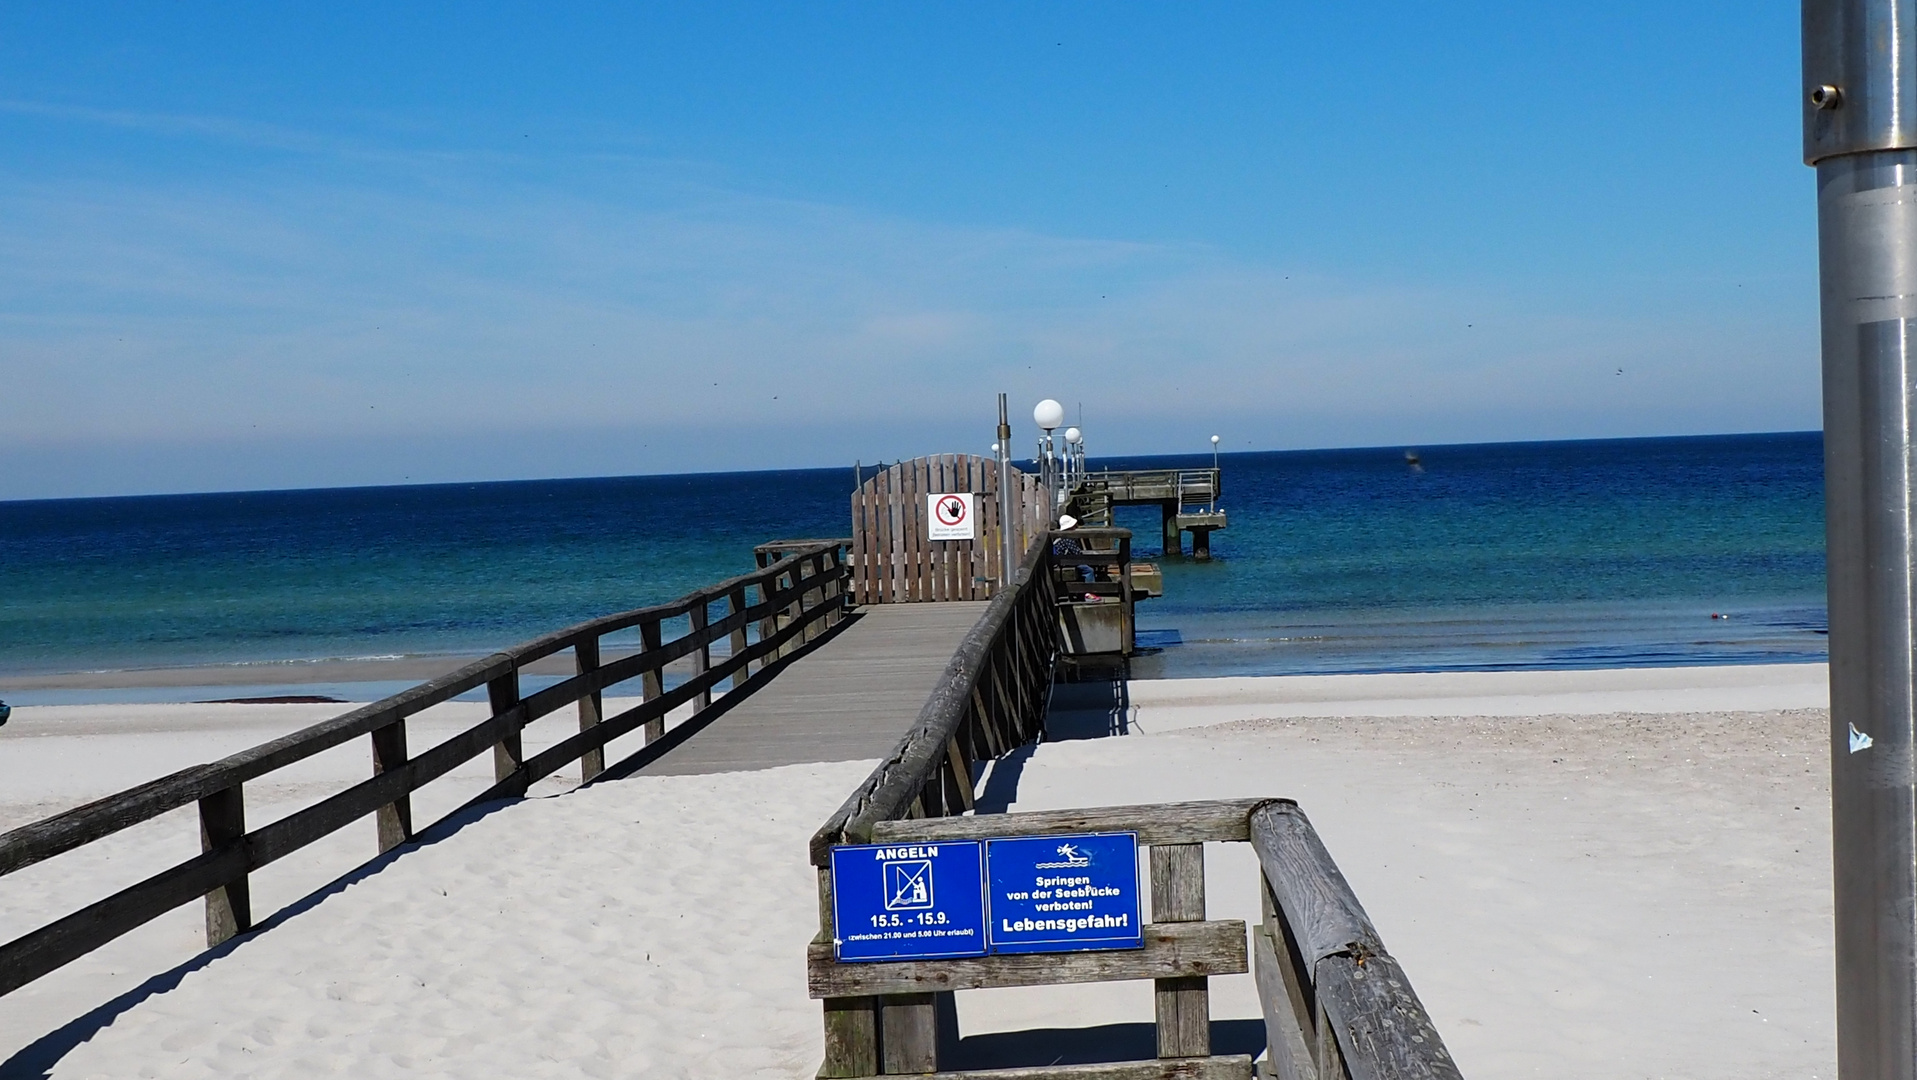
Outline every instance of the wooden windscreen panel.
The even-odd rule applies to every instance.
[[[1004,532],[998,501],[998,468],[994,459],[966,454],[945,454],[916,458],[883,469],[864,481],[852,497],[852,585],[856,604],[988,599],[994,592],[1000,572],[999,543]],[[966,492],[975,494],[976,539],[968,541],[935,541],[928,539],[927,496]],[[1014,502],[1023,536],[1030,537],[1046,526],[1043,490],[1036,476],[1014,470],[1019,488]]]

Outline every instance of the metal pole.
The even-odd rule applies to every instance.
[[[1018,541],[1021,523],[1016,516],[1015,475],[1012,467],[1011,434],[1006,393],[999,393],[998,400],[997,450],[1000,522],[1000,589],[1009,588],[1014,584],[1013,578],[1018,559],[1024,553]]]
[[[1917,54],[1911,0],[1803,0],[1805,161],[1817,168],[1820,251],[1827,531],[1838,1074],[1846,1080],[1917,1080],[1917,775],[1912,774],[1913,701],[1917,699],[1917,596],[1912,593],[1917,530],[1911,490],[1917,414]]]
[[[1214,473],[1211,484],[1212,492],[1210,507],[1210,512],[1215,513],[1217,493],[1220,486],[1219,467],[1219,436],[1213,435],[1211,439],[1214,455]]]
[[[1043,450],[1043,476],[1050,504],[1049,513],[1048,529],[1055,526],[1058,517],[1059,491],[1058,463],[1056,459],[1054,438],[1051,431],[1047,430],[1044,435]]]

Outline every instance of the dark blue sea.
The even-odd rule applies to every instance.
[[[1222,459],[1229,528],[1215,536],[1211,563],[1165,558],[1166,596],[1141,608],[1144,676],[1458,670],[1812,661],[1825,658],[1820,434],[1791,434],[1419,447],[1415,466],[1401,448],[1233,454]],[[655,602],[751,568],[753,545],[769,539],[847,534],[851,468],[838,469],[0,503],[0,696],[9,696],[6,678],[38,673],[233,664],[258,666],[265,687],[286,664],[322,659],[481,653],[593,615]],[[1160,555],[1155,509],[1121,513],[1143,555]],[[1094,467],[1209,466],[1208,455],[1094,460]]]

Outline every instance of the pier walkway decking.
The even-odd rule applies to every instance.
[[[963,639],[988,607],[985,601],[870,605],[860,608],[849,625],[685,743],[644,768],[639,775],[683,775],[754,770],[798,763],[873,759],[886,755],[910,726]]]

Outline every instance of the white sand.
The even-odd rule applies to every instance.
[[[293,705],[141,705],[20,707],[0,733],[0,830],[9,829],[187,767],[243,750],[348,710],[351,704]],[[198,955],[204,948],[202,914],[196,904],[169,913],[0,1000],[0,1062],[60,1025]],[[190,857],[200,850],[196,810],[186,807],[73,851],[0,878],[0,940],[9,940]],[[373,823],[369,820],[335,833],[251,876],[254,917],[263,919],[365,862],[377,852]],[[369,744],[361,737],[245,786],[247,822],[256,828],[370,776]],[[492,783],[491,757],[482,755],[413,795],[414,821],[420,828],[452,811]],[[450,702],[409,720],[409,745],[416,753],[484,719],[489,712],[483,703]],[[567,710],[527,727],[522,744],[532,754],[576,730],[576,715]],[[534,786],[533,795],[555,794],[577,784],[575,767]],[[643,741],[636,734],[613,742],[614,755],[632,753]],[[633,703],[625,699],[607,699],[608,715]],[[674,713],[674,724],[689,714],[689,706]]]
[[[450,841],[425,846],[187,975],[175,989],[144,1001],[57,1065],[59,1077],[491,1077],[691,1075],[782,1078],[811,1075],[822,1053],[819,1017],[806,1003],[803,948],[817,928],[814,877],[804,858],[805,839],[874,763],[793,766],[764,773],[631,780],[523,803],[470,824]]]
[[[1044,744],[1022,764],[1016,809],[1251,795],[1286,795],[1301,801],[1421,994],[1468,1077],[1832,1076],[1827,794],[1820,666],[1206,681],[1132,684],[1126,738]],[[141,998],[59,1061],[54,1076],[555,1075],[811,1076],[820,1056],[818,1005],[804,998],[802,954],[817,915],[803,841],[869,768],[867,762],[718,776],[633,779],[510,806],[412,853],[186,972],[176,988]],[[190,907],[0,1002],[0,1057],[191,953],[199,915]],[[967,992],[959,996],[963,1033],[1150,1021],[1148,984]],[[131,863],[166,864],[177,854],[113,840],[0,880],[0,933],[14,933]],[[21,738],[1,738],[0,785],[30,778],[37,806],[69,802],[102,761],[124,761],[123,736],[96,732],[13,772]],[[1210,910],[1219,917],[1256,917],[1255,865],[1240,844],[1208,851]],[[268,911],[331,877],[291,857],[278,885],[255,882]],[[1246,977],[1214,980],[1214,1017],[1255,1018],[1257,1001]],[[351,865],[371,847],[369,826],[314,863]],[[362,746],[338,780],[365,775]],[[38,890],[19,888],[33,871],[48,871]],[[276,797],[248,790],[270,816]]]

